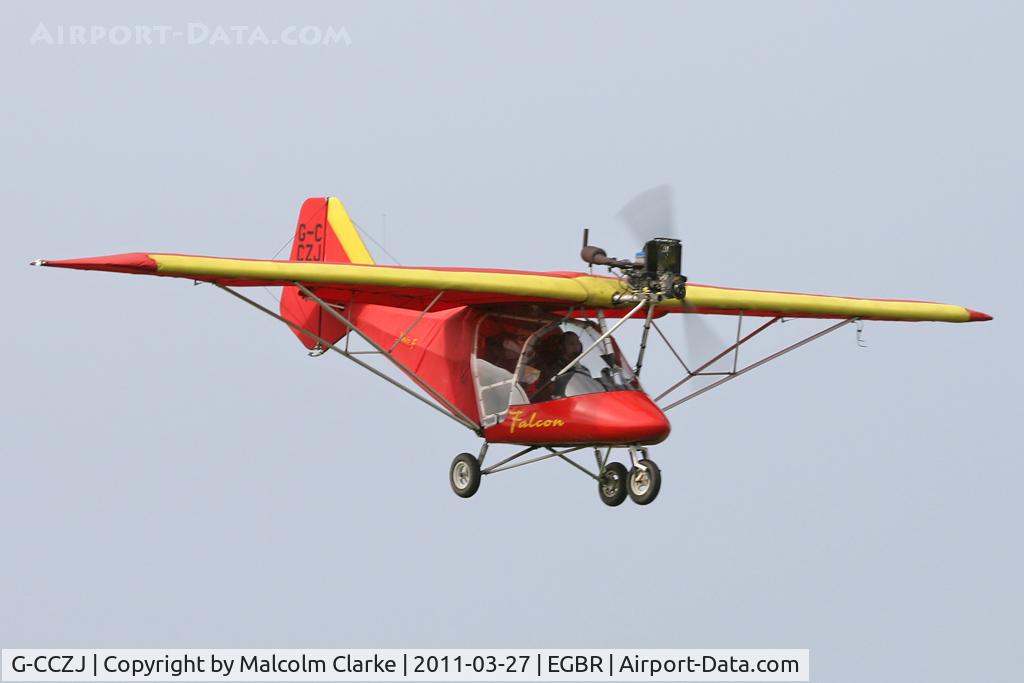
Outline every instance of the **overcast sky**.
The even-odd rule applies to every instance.
[[[1022,597],[1019,319],[1024,175],[1022,9],[1014,3],[757,3],[467,3],[222,5],[3,4],[2,199],[6,221],[0,520],[0,646],[9,647],[810,647],[814,681],[1019,681]],[[996,321],[977,325],[868,323],[862,349],[848,328],[671,412],[674,434],[650,452],[665,474],[661,497],[649,507],[603,507],[592,482],[561,462],[546,462],[485,479],[475,499],[459,500],[448,488],[451,457],[479,447],[477,438],[336,356],[310,359],[288,330],[211,287],[158,279],[28,268],[27,261],[142,250],[268,258],[289,238],[303,198],[331,194],[403,264],[576,270],[581,229],[614,254],[636,249],[614,214],[636,192],[663,181],[675,187],[690,279],[729,286],[946,301],[992,313]],[[348,40],[321,46],[29,44],[40,27],[257,26],[274,38],[290,26],[344,27]],[[669,352],[657,347],[644,371],[646,388],[658,391],[677,377]],[[795,323],[773,338],[778,345],[810,328]],[[733,320],[712,321],[728,339]]]

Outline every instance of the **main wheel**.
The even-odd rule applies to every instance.
[[[613,462],[606,466],[599,479],[599,495],[602,502],[609,506],[619,506],[627,496],[627,483],[628,474],[625,466],[617,462]]]
[[[653,501],[659,493],[661,484],[661,476],[659,468],[652,460],[642,459],[637,463],[645,468],[634,467],[630,470],[627,485],[629,497],[638,505],[646,505]]]
[[[473,496],[478,490],[481,479],[481,474],[479,462],[476,457],[468,453],[462,453],[455,457],[451,465],[449,475],[451,486],[456,495],[465,498]]]

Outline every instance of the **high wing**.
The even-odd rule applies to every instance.
[[[741,289],[695,284],[687,284],[685,302],[674,300],[664,301],[661,306],[671,312],[760,316],[766,317],[849,318],[872,320],[917,322],[924,321],[959,322],[990,321],[993,316],[957,305],[933,302],[845,297],[813,294]]]
[[[628,309],[613,302],[613,296],[628,291],[618,278],[575,272],[541,272],[455,268],[437,268],[245,259],[153,253],[132,253],[109,256],[64,260],[38,260],[33,265],[183,278],[226,286],[275,286],[301,283],[327,302],[345,304],[360,302],[421,309],[443,292],[433,309],[465,305],[537,304],[559,310]],[[874,299],[741,289],[695,284],[687,284],[685,300],[669,299],[658,303],[658,313],[685,313],[824,318],[856,318],[872,320],[966,322],[991,320],[991,316],[961,306],[929,302]]]
[[[433,306],[433,310],[465,305],[508,304],[545,304],[555,308],[571,305],[611,306],[611,295],[620,290],[617,279],[594,277],[581,273],[552,273],[506,270],[388,266],[384,265],[241,259],[173,254],[130,253],[110,256],[53,261],[38,260],[33,265],[183,278],[235,287],[302,284],[330,303],[368,303],[420,309],[443,291],[443,298]]]

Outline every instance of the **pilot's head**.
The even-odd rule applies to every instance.
[[[582,352],[583,347],[578,335],[573,332],[565,332],[561,339],[563,354],[566,359],[571,359],[576,357]]]

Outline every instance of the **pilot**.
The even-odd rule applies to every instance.
[[[562,344],[563,334],[560,329],[556,328],[535,343],[531,362],[538,370],[537,380],[526,388],[533,403],[550,400],[553,396],[555,375],[565,364],[562,359],[564,353]]]
[[[572,367],[555,379],[552,394],[552,398],[559,398],[601,392],[605,390],[604,386],[597,380],[592,377],[588,368],[581,363],[577,363]],[[575,332],[566,331],[561,337],[561,349],[560,368],[577,359],[583,351],[583,344]]]
[[[492,336],[487,341],[486,357],[489,362],[511,373],[515,371],[524,345],[529,337],[529,332],[524,330],[515,330],[508,333]]]

